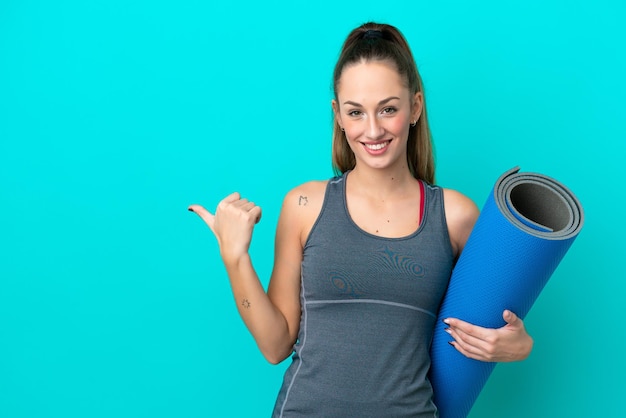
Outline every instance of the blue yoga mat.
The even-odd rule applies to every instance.
[[[440,412],[440,418],[459,418],[466,417],[496,364],[468,359],[447,343],[453,339],[443,330],[447,327],[441,321],[448,317],[455,317],[483,327],[496,328],[504,326],[502,311],[510,309],[523,319],[582,228],[583,222],[583,211],[578,199],[562,184],[544,175],[532,173],[519,173],[519,168],[515,168],[500,176],[484,206],[452,274],[448,288],[440,309],[431,348],[432,361],[430,378],[434,391],[434,400]]]

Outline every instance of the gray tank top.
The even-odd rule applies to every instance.
[[[409,236],[401,238],[384,238],[372,235],[359,228],[348,215],[345,194],[346,174],[329,181],[320,215],[313,227],[304,248],[301,284],[301,319],[298,340],[275,405],[273,417],[376,417],[437,417],[437,410],[432,401],[432,388],[427,376],[430,365],[429,349],[439,306],[447,286],[453,264],[453,255],[444,214],[442,188],[422,183],[424,210],[419,228]]]

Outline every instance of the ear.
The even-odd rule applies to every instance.
[[[413,98],[411,117],[412,116],[411,120],[414,121],[418,121],[421,115],[424,103],[423,96],[422,92],[416,92]]]
[[[343,129],[340,112],[339,105],[337,101],[333,99],[332,101],[331,99],[331,106],[334,113],[334,117],[339,126]]]

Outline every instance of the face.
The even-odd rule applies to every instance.
[[[406,165],[407,143],[410,125],[418,120],[422,106],[422,93],[411,94],[404,81],[393,65],[379,61],[358,63],[344,68],[338,85],[337,98],[332,104],[338,124],[343,128],[349,145],[356,157],[356,166],[363,165],[381,169]]]

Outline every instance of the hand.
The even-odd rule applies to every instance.
[[[509,362],[523,360],[529,355],[533,345],[533,339],[527,334],[522,320],[509,310],[504,310],[503,319],[508,323],[504,326],[497,329],[479,327],[458,319],[450,318],[443,320],[450,327],[445,330],[456,340],[450,343],[466,357],[487,362]]]
[[[199,205],[192,205],[187,209],[199,215],[209,227],[217,238],[221,255],[225,262],[234,261],[247,254],[252,236],[252,232],[255,224],[259,222],[261,217],[261,208],[246,199],[242,199],[236,192],[224,198],[218,205],[214,216],[203,207]]]

